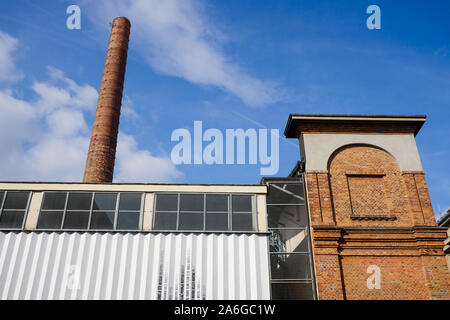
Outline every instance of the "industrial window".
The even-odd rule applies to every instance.
[[[87,230],[85,229],[98,230],[139,230],[141,223],[141,212],[143,193],[134,193],[122,192],[118,193],[102,192],[44,192],[43,200],[38,220],[37,229],[44,229]]]
[[[199,231],[254,231],[254,195],[220,194],[208,194],[180,193],[173,194],[167,193],[157,193],[155,200],[155,211],[153,225],[153,230],[167,230],[174,231],[178,230]]]
[[[26,213],[28,208],[31,192],[27,191],[0,191],[0,228],[13,229],[22,229],[24,225]]]
[[[221,231],[228,230],[228,218],[229,196],[227,195],[212,194],[207,196],[206,201],[206,221],[205,230],[214,230]]]
[[[303,283],[299,282],[280,283],[272,282],[272,298],[280,300],[310,300],[314,296],[314,292],[312,287],[310,283],[308,282]]]
[[[314,299],[315,295],[315,290],[313,278],[313,265],[311,249],[311,241],[309,233],[309,221],[306,205],[304,185],[302,176],[299,178],[282,180],[278,179],[268,181],[267,208],[269,233],[270,231],[269,242],[271,273],[272,299]]]

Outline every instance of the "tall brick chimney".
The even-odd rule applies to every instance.
[[[94,122],[86,163],[83,182],[88,183],[112,182],[113,175],[118,131],[123,87],[125,74],[130,28],[130,23],[128,19],[124,17],[117,17],[113,21],[107,53]]]

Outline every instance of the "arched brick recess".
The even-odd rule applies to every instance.
[[[414,225],[410,212],[410,204],[402,173],[394,158],[385,151],[373,146],[363,145],[351,145],[340,148],[330,158],[328,167],[332,200],[336,224],[340,226],[377,226],[381,227],[392,226],[410,226]]]

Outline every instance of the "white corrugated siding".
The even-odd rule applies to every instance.
[[[48,232],[14,232],[0,231],[0,299],[196,299],[270,299],[267,235],[259,234],[142,233]]]

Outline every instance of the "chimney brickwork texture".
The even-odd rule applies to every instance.
[[[130,23],[128,19],[123,17],[117,17],[113,21],[103,74],[98,100],[94,123],[87,157],[83,181],[85,183],[110,183],[113,179],[113,175],[117,140],[122,96],[125,74],[130,28]]]

